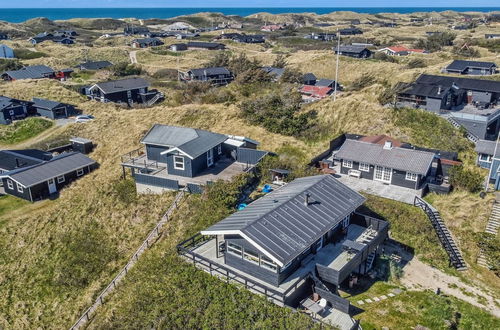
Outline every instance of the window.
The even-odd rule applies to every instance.
[[[222,154],[222,146],[220,145],[217,146],[217,151],[218,155]]]
[[[14,189],[13,181],[9,179],[7,181],[8,188],[12,190]]]
[[[418,175],[414,173],[408,172],[406,172],[406,180],[413,181],[417,181]]]
[[[238,256],[241,258],[242,256],[242,247],[236,244],[232,243],[228,243],[227,249],[228,251],[229,252]]]
[[[491,162],[491,156],[486,154],[480,154],[479,158],[481,162],[482,161],[487,162]]]
[[[9,114],[10,116],[14,116],[15,112],[14,110],[9,110]]]
[[[353,164],[352,165],[352,161],[348,160],[343,160],[342,165],[344,167],[348,168],[352,168]]]
[[[267,257],[263,255],[261,255],[261,267],[268,269],[268,270],[277,271],[277,266],[272,260]],[[286,265],[281,269],[284,269],[290,265],[292,263],[290,263]]]
[[[128,91],[127,92],[127,98],[129,98],[129,100],[132,96],[132,92],[130,90]]]
[[[57,179],[57,183],[61,183],[65,182],[65,178],[63,174],[62,176],[58,176]]]
[[[256,253],[252,251],[249,251],[245,249],[243,253],[243,258],[246,259],[246,260],[256,264],[259,265],[259,255]]]
[[[84,170],[82,169],[78,169],[77,172],[77,176],[82,176],[84,174]]]
[[[17,188],[18,192],[23,193],[24,189],[23,190],[23,186],[18,183],[17,184]]]
[[[369,172],[370,168],[370,165],[366,163],[360,163],[359,166],[359,170],[367,172]]]
[[[184,157],[179,156],[175,156],[173,157],[174,165],[174,169],[183,170],[185,169],[184,161]]]

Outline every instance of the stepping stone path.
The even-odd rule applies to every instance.
[[[357,301],[357,302],[359,305],[368,304],[374,302],[379,302],[379,301],[387,299],[389,297],[393,297],[401,293],[403,291],[400,289],[393,289],[392,292],[387,294],[388,295],[383,295],[379,297],[369,298],[362,300]]]

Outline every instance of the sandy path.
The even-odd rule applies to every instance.
[[[473,305],[481,308],[487,310],[495,316],[500,317],[500,310],[495,304],[495,300],[500,304],[500,300],[493,297],[486,293],[482,290],[464,283],[458,278],[444,273],[437,269],[423,263],[414,257],[404,268],[404,275],[401,281],[407,287],[412,290],[416,290],[429,289],[435,291],[440,288],[441,292],[450,295],[467,302]],[[484,297],[487,301],[486,305],[479,303],[476,296]],[[468,292],[474,296],[466,295],[462,292]]]
[[[130,51],[129,55],[131,63],[133,64],[137,64],[138,63],[137,60],[137,56],[136,58],[137,51]]]

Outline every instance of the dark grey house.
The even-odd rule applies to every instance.
[[[90,62],[85,62],[78,65],[77,68],[84,71],[95,71],[99,70],[104,69],[113,65],[114,64],[108,61],[88,61]]]
[[[14,120],[24,119],[28,115],[28,111],[30,104],[30,102],[9,98],[10,97],[0,96],[0,124],[5,124],[3,125],[9,124]]]
[[[500,34],[485,34],[485,39],[500,39]]]
[[[122,157],[122,164],[125,176],[125,169],[130,167],[132,175],[135,179],[138,192],[162,192],[166,190],[178,190],[180,186],[187,186],[191,185],[202,186],[210,182],[221,179],[226,180],[258,163],[268,152],[256,150],[258,142],[244,137],[225,135],[199,129],[155,124],[141,140],[145,147],[145,151],[139,150],[134,151]]]
[[[342,89],[340,85],[341,84],[335,83],[335,80],[327,79],[319,79],[318,81],[317,79],[315,86],[324,87],[329,87],[333,89],[335,88],[335,85],[337,85],[337,90],[341,90]]]
[[[148,28],[144,26],[139,26],[127,25],[124,29],[124,34],[127,35],[148,35],[150,32]]]
[[[130,106],[134,104],[139,104],[152,105],[163,98],[163,94],[156,90],[149,90],[150,83],[142,78],[136,77],[99,83],[98,83],[84,90],[85,94],[91,99],[105,103],[110,102],[126,104]]]
[[[367,58],[371,57],[372,53],[369,49],[364,46],[348,45],[341,45],[339,48],[335,47],[333,49],[335,53],[335,54],[339,54],[345,56],[356,58]]]
[[[423,189],[426,182],[427,177],[431,175],[432,166],[435,160],[435,154],[431,152],[395,147],[388,141],[383,145],[355,140],[347,139],[341,147],[333,156],[341,162],[341,174],[350,174],[356,171],[356,176],[366,179],[378,181],[386,184],[399,186],[418,190]]]
[[[209,68],[205,68],[191,69],[186,72],[179,72],[181,80],[187,82],[194,81],[209,82],[216,85],[226,85],[233,81],[234,77],[232,73],[225,67],[211,67]]]
[[[285,68],[267,67],[262,67],[262,70],[269,74],[275,81],[278,81],[281,77],[285,71]]]
[[[172,51],[176,51],[174,52],[180,51],[184,51],[188,50],[188,48],[186,44],[182,43],[177,43],[169,46],[169,49]]]
[[[325,299],[325,303],[338,312],[339,319],[346,316],[349,326],[333,324],[343,329],[357,329],[349,316],[350,304],[338,295],[338,288],[351,277],[366,274],[371,267],[378,249],[388,235],[389,224],[385,221],[360,214],[356,211],[364,203],[365,198],[339,181],[331,175],[320,175],[299,178],[254,201],[244,208],[206,229],[190,239],[178,245],[178,252],[203,270],[217,269],[221,268],[223,276],[243,284],[251,291],[262,294],[277,304],[296,307],[305,301],[314,292]],[[192,240],[197,244],[189,244]]]
[[[444,117],[457,127],[464,126],[470,134],[469,138],[475,141],[479,139],[495,140],[500,126],[500,110],[498,106],[500,98],[500,82],[491,80],[431,75],[422,74],[415,82],[408,84],[400,84],[400,91],[396,98],[397,106],[420,108],[440,115]]]
[[[21,168],[30,166],[41,163],[48,160],[52,159],[52,154],[41,150],[33,149],[27,149],[23,150],[0,150],[0,174],[6,172]]]
[[[305,85],[315,85],[317,80],[317,77],[312,73],[307,73],[302,76],[302,83]]]
[[[59,102],[45,99],[37,98],[33,98],[32,102],[32,106],[36,111],[38,115],[52,119],[57,119],[70,117],[79,114],[73,105]]]
[[[497,67],[495,63],[491,62],[468,61],[466,60],[454,60],[451,64],[447,66],[444,70],[445,73],[457,74],[466,75],[491,75],[496,73]]]
[[[352,27],[351,28],[347,28],[341,29],[338,31],[340,35],[352,35],[363,34],[363,31],[358,28]]]
[[[239,43],[264,43],[265,41],[264,36],[262,35],[253,35],[239,34],[230,39],[232,40]]]
[[[221,50],[225,49],[225,45],[220,43],[204,42],[189,42],[186,44],[188,49],[193,50],[191,49],[210,50]]]
[[[5,193],[14,196],[24,199],[31,202],[44,199],[59,192],[65,186],[82,176],[91,172],[97,165],[95,161],[80,153],[74,152],[62,154],[51,159],[30,165],[14,169],[0,174],[0,178],[3,184]]]
[[[5,33],[0,33],[0,40],[8,40],[9,38],[7,34]]]
[[[160,39],[156,38],[144,38],[140,39],[134,39],[131,44],[133,48],[145,48],[150,47],[159,46],[164,44]]]
[[[7,71],[1,74],[2,79],[7,80],[35,79],[51,78],[55,78],[56,74],[55,70],[47,66],[43,65],[36,65],[32,66],[28,66],[18,70]]]

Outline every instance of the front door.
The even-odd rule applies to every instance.
[[[57,192],[57,188],[55,182],[55,180],[54,179],[50,179],[49,181],[48,179],[48,184],[49,194],[52,194]]]
[[[318,252],[323,246],[323,235],[316,243],[316,252]]]
[[[376,166],[375,171],[374,180],[380,181],[386,183],[391,183],[392,173],[392,169],[390,168],[380,166]]]
[[[208,167],[212,166],[214,162],[213,155],[213,149],[210,149],[207,153],[207,165]]]

